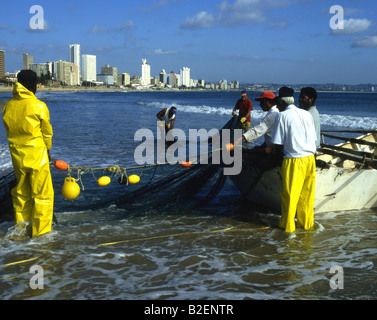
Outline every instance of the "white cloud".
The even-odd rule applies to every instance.
[[[353,34],[362,32],[368,29],[372,24],[371,20],[365,19],[356,19],[350,18],[352,19],[344,19],[344,28],[342,29],[333,29],[330,34],[336,35]]]
[[[171,50],[167,50],[165,51],[160,48],[159,48],[157,49],[156,49],[152,51],[147,53],[147,54],[152,55],[172,55],[177,54],[177,51]]]
[[[215,19],[212,14],[206,12],[206,11],[202,11],[198,13],[193,17],[187,19],[181,26],[182,29],[188,29],[192,30],[203,29],[207,29],[212,28],[215,24]]]
[[[153,2],[153,4],[148,7],[141,7],[139,8],[139,12],[143,12],[146,13],[151,12],[157,9],[159,9],[163,7],[168,5],[169,3],[169,1],[167,0],[159,0],[161,1]]]
[[[265,21],[266,17],[264,16],[262,2],[261,0],[236,0],[233,4],[229,4],[227,0],[223,0],[219,7],[218,6],[219,19],[223,25],[228,26],[232,26],[241,24],[245,22],[251,22],[260,23]],[[266,6],[268,1],[265,1]]]
[[[377,45],[377,36],[365,36],[363,37],[355,40],[351,45],[352,48],[359,48],[376,47]]]
[[[215,8],[214,13],[211,13],[203,10],[192,17],[186,19],[186,21],[181,26],[182,29],[189,29],[193,30],[204,29],[208,29],[213,27],[217,24],[227,27],[232,27],[247,23],[256,23],[258,24],[266,21],[267,17],[265,13],[272,9],[280,8],[292,4],[287,0],[236,0],[231,3],[226,0],[222,0],[220,4]]]
[[[124,23],[114,27],[108,27],[100,26],[96,25],[92,27],[89,31],[89,33],[94,34],[106,33],[111,32],[117,32],[126,31],[134,29],[134,23],[130,20],[129,20],[125,22]]]

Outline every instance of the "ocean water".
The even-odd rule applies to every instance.
[[[119,208],[112,201],[136,189],[138,185],[121,186],[112,176],[112,183],[106,187],[98,187],[95,182],[103,173],[88,173],[82,176],[83,189],[79,197],[72,201],[65,200],[60,192],[66,173],[52,169],[54,183],[57,223],[50,234],[33,239],[11,240],[8,235],[15,233],[12,220],[0,223],[0,299],[72,299],[175,300],[322,299],[377,299],[377,209],[319,214],[315,216],[316,229],[311,232],[298,231],[294,234],[288,234],[277,228],[280,216],[251,204],[240,204],[238,191],[228,179],[219,195],[209,204],[202,208],[178,207],[167,210],[162,207],[151,210],[140,204],[137,214],[133,214],[133,208]],[[176,106],[178,110],[176,126],[188,134],[189,129],[220,129],[230,119],[232,110],[239,96],[238,92],[99,92],[57,93],[49,92],[37,94],[49,107],[54,132],[52,158],[63,160],[72,165],[102,168],[112,166],[129,167],[135,165],[134,152],[139,143],[134,141],[135,132],[142,128],[151,130],[157,138],[156,115],[162,108]],[[317,103],[323,129],[377,129],[377,107],[376,94],[335,93],[320,93]],[[4,128],[0,125],[0,174],[5,173],[12,169]],[[33,265],[43,269],[43,288],[33,289],[31,283],[36,280],[30,270]],[[252,125],[261,120],[264,115],[255,99],[261,93],[251,93],[253,104]],[[155,180],[169,175],[172,168],[168,167],[156,172]],[[331,280],[338,276],[342,281],[338,288],[331,287]],[[0,100],[10,99],[10,93],[0,93]],[[333,267],[341,268],[343,274],[331,271]],[[142,174],[142,183],[149,179]]]

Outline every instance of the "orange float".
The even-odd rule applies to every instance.
[[[65,161],[61,160],[56,160],[54,163],[55,168],[59,169],[57,170],[61,170],[63,171],[68,169],[68,165]]]
[[[181,161],[180,163],[182,167],[189,167],[193,164],[192,163],[191,161],[185,162],[186,161]]]
[[[231,151],[234,150],[234,144],[233,143],[229,143],[228,145],[227,143],[225,147],[227,151]]]

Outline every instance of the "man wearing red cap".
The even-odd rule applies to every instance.
[[[248,142],[252,142],[263,136],[265,141],[262,146],[257,146],[252,149],[243,150],[243,159],[252,163],[256,166],[263,170],[268,169],[281,164],[282,158],[282,153],[280,149],[273,152],[264,149],[271,148],[272,144],[271,139],[276,118],[279,113],[276,103],[275,94],[265,90],[260,97],[255,99],[255,100],[260,102],[261,110],[268,112],[262,121],[256,126],[252,128],[242,135],[242,140],[246,140]],[[234,145],[240,144],[241,138],[235,142]]]
[[[265,140],[264,142],[264,146],[272,146],[271,141],[272,133],[276,117],[279,111],[277,107],[274,93],[268,91],[264,91],[260,97],[255,99],[255,100],[260,102],[260,105],[263,111],[268,112],[262,121],[256,126],[252,128],[243,134],[242,138],[248,142],[252,142],[263,136],[264,136]]]
[[[239,110],[239,116],[238,118],[242,124],[242,127],[243,131],[248,131],[251,127],[251,112],[253,109],[252,105],[252,101],[248,98],[248,94],[246,90],[243,90],[241,94],[241,99],[238,100],[233,110],[233,115],[236,115],[236,110]]]

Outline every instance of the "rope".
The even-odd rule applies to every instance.
[[[111,246],[119,244],[127,243],[132,242],[138,242],[150,240],[160,239],[172,237],[177,237],[181,236],[194,235],[207,234],[211,234],[230,231],[242,225],[237,225],[239,226],[235,226],[223,229],[210,231],[195,232],[191,232],[174,234],[165,235],[149,237],[136,239],[130,239],[121,241],[106,243],[100,244],[97,246]],[[255,231],[262,230],[266,230],[270,228],[271,227],[264,227],[260,228],[256,228],[248,229],[249,230],[257,230]]]
[[[156,168],[148,184],[152,181],[153,177],[156,172],[157,167],[161,166],[170,165],[174,165],[182,162],[186,162],[186,160],[176,161],[169,161],[161,163],[157,163],[148,165],[135,166],[131,167],[126,167],[122,168],[117,165],[112,166],[103,168],[91,168],[87,166],[69,165],[67,170],[69,178],[73,170],[77,170],[77,177],[76,181],[79,181],[83,191],[84,187],[82,179],[82,174],[87,172],[91,172],[94,179],[98,182],[98,180],[93,172],[100,171],[111,173],[111,179],[114,175],[121,177],[121,181],[125,181],[128,186],[128,176],[127,171],[134,170],[140,170],[139,176],[141,177],[145,169],[150,168]],[[222,148],[212,150],[204,154],[196,156],[195,160],[197,161],[203,157],[211,154],[215,152],[219,152],[225,150]],[[193,163],[194,157],[190,157],[188,161]],[[241,147],[245,149],[245,147],[241,145]],[[123,180],[125,175],[126,179]]]
[[[5,267],[14,265],[28,262],[33,261],[38,259],[40,257],[37,257],[33,258],[25,260],[18,261],[9,263],[8,264],[0,265],[0,267]]]

